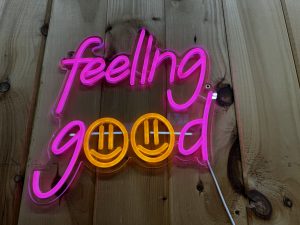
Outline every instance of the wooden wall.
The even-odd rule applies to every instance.
[[[282,225],[300,225],[300,34],[300,0],[294,0],[84,0],[0,0],[0,209],[2,225],[53,224],[83,224],[168,225],[230,224],[208,171],[165,165],[158,174],[149,169],[141,170],[131,164],[110,178],[103,178],[96,168],[84,169],[72,190],[50,207],[37,207],[28,198],[27,182],[32,169],[47,164],[46,148],[50,138],[58,127],[49,114],[64,79],[64,74],[58,68],[59,60],[69,54],[83,38],[89,35],[99,35],[105,39],[108,48],[102,53],[108,57],[117,52],[130,52],[138,29],[144,26],[156,36],[160,47],[175,49],[180,52],[196,44],[204,46],[210,54],[211,66],[211,85],[230,84],[234,91],[234,104],[226,107],[215,106],[212,146],[212,163],[234,220],[241,225],[259,225],[263,224]],[[167,88],[167,68],[162,68],[152,88],[136,94],[125,85],[114,88],[104,84],[89,91],[80,90],[80,85],[76,82],[72,97],[69,101],[69,109],[60,123],[64,124],[73,119],[80,119],[88,124],[100,117],[110,116],[130,125],[141,114],[153,111],[165,115],[173,124],[178,125],[178,115],[166,107],[162,98]],[[255,215],[254,211],[264,212],[263,204],[255,203],[233,189],[228,177],[227,171],[229,154],[239,137],[241,164],[236,161],[242,177],[235,177],[244,183],[246,192],[254,189],[265,195],[272,205],[273,211],[271,218],[263,220]],[[62,174],[66,163],[57,161],[46,165],[52,180],[56,173]],[[189,89],[183,85],[174,87],[180,97],[189,96]]]

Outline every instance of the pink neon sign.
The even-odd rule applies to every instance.
[[[168,103],[174,111],[183,111],[194,105],[201,93],[205,79],[207,67],[207,54],[204,49],[197,47],[191,49],[185,53],[180,61],[178,61],[178,55],[171,51],[167,50],[163,50],[154,45],[154,38],[150,33],[146,42],[146,30],[142,29],[139,33],[138,39],[132,61],[127,54],[116,55],[110,63],[104,58],[100,56],[92,57],[86,57],[88,50],[94,52],[104,47],[104,41],[99,37],[95,36],[89,37],[82,41],[72,58],[65,58],[61,60],[60,64],[63,69],[67,71],[67,75],[53,112],[56,117],[61,117],[68,100],[69,95],[77,76],[83,86],[91,87],[99,84],[100,80],[111,84],[116,85],[127,80],[130,86],[141,85],[151,85],[155,77],[156,70],[163,63],[168,63],[170,69],[168,82],[171,85],[177,81],[184,80],[195,75],[198,77],[196,87],[189,99],[184,102],[180,103],[174,99],[172,90],[168,89],[166,94]],[[58,192],[63,193],[70,185],[82,162],[78,162],[78,158],[81,152],[82,148],[88,146],[89,139],[87,133],[91,134],[90,126],[87,131],[85,125],[81,120],[71,121],[60,130],[55,137],[51,145],[51,151],[53,155],[61,155],[68,151],[74,152],[63,175],[60,179],[50,190],[46,191],[41,190],[40,185],[40,180],[41,172],[38,170],[34,170],[32,175],[31,184],[29,188],[31,195],[35,202],[42,200],[49,202],[53,201]],[[202,117],[189,122],[184,126],[180,132],[178,142],[178,150],[181,157],[190,156],[201,149],[201,157],[203,162],[207,161],[209,157],[208,138],[208,126],[213,96],[213,91],[207,91],[206,99]],[[126,148],[118,147],[115,153],[111,153],[105,156],[92,149],[90,154],[85,150],[86,155],[92,164],[105,168],[113,166],[121,160],[114,159],[113,163],[106,163],[111,158],[116,157],[120,152],[124,151],[121,156],[124,157],[127,150],[129,140],[126,130],[120,122],[110,118],[104,118],[92,124],[99,125],[99,138],[103,131],[104,127],[101,123],[114,121],[115,125],[121,128]],[[174,138],[172,138],[172,143],[166,143],[156,150],[151,151],[137,144],[131,134],[131,142],[134,142],[135,152],[141,159],[149,163],[156,162],[163,160],[168,157],[172,149],[174,142]],[[159,144],[158,133],[158,121],[165,123],[169,130],[167,133],[171,136],[176,134],[167,119],[153,113],[150,114],[143,116],[138,121],[144,120],[145,142],[149,143],[149,123],[147,116],[151,117],[155,128],[154,135],[155,144]],[[197,141],[189,148],[185,148],[185,139],[188,131],[196,126],[201,126],[201,134]],[[137,68],[140,58],[142,45],[146,45],[146,49],[142,66],[142,72],[139,82],[136,81]],[[112,149],[113,137],[113,126],[109,125],[109,149]],[[92,161],[98,158],[104,157],[104,162]],[[167,151],[160,155],[159,151]],[[151,52],[155,53],[151,58]],[[104,147],[103,143],[98,146]],[[159,158],[162,154],[164,158]],[[146,154],[145,158],[142,154]],[[134,127],[135,131],[138,129]]]
[[[126,79],[129,79],[129,84],[134,87],[137,69],[137,65],[140,56],[141,50],[145,37],[145,30],[142,28],[138,41],[132,62],[131,64],[128,55],[119,55],[113,59],[113,61],[107,66],[105,59],[101,57],[89,58],[91,57],[84,57],[84,54],[88,49],[97,47],[98,49],[103,47],[103,40],[99,37],[88,37],[81,43],[75,53],[74,58],[62,59],[61,62],[61,67],[68,70],[66,81],[62,89],[61,94],[54,112],[56,116],[60,116],[64,108],[74,82],[75,77],[81,67],[83,67],[80,73],[80,80],[83,86],[93,86],[100,82],[103,78],[108,83],[113,84],[117,84]],[[153,37],[151,34],[148,38],[145,59],[143,63],[142,76],[140,81],[140,85],[151,84],[153,81],[155,73],[160,64],[164,62],[170,62],[170,69],[169,84],[173,84],[175,79],[182,80],[186,79],[192,75],[198,69],[200,70],[197,85],[191,97],[185,103],[178,103],[174,100],[171,89],[167,89],[167,98],[170,105],[174,110],[179,111],[185,110],[195,102],[201,91],[205,77],[207,66],[207,54],[202,48],[196,47],[188,51],[180,62],[177,69],[177,57],[175,53],[167,50],[163,51],[156,47],[149,74],[147,75],[150,53],[153,46]],[[184,70],[188,62],[196,57],[199,59],[190,68],[185,71]]]
[[[65,126],[58,134],[54,140],[51,147],[52,153],[55,155],[60,155],[71,149],[70,148],[75,144],[73,155],[65,172],[62,177],[56,185],[50,190],[46,192],[41,192],[39,185],[40,175],[40,171],[35,170],[33,174],[32,182],[33,192],[37,197],[41,199],[45,199],[51,197],[60,190],[69,177],[74,167],[80,153],[82,146],[85,129],[85,124],[81,121],[72,121]],[[69,131],[74,128],[78,128],[77,133],[72,137],[62,146],[60,146],[63,139]]]

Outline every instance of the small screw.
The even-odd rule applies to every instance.
[[[205,87],[206,89],[210,89],[211,87],[211,85],[210,84],[206,84]]]
[[[292,199],[291,201],[288,197],[284,197],[283,200],[284,205],[289,208],[292,208],[293,204]]]
[[[3,81],[5,82],[0,82],[0,93],[4,93],[8,91],[9,91],[10,87],[10,83],[7,81]]]

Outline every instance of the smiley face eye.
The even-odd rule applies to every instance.
[[[154,145],[158,145],[159,143],[159,138],[158,123],[158,119],[153,119],[153,130],[151,133],[149,130],[149,120],[147,119],[145,120],[144,121],[144,142],[147,146],[150,142],[150,137],[149,139],[150,133],[153,134],[154,141]]]
[[[108,146],[107,146],[109,150],[112,150],[114,145],[114,125],[112,124],[108,124]],[[105,134],[104,128],[104,124],[102,124],[99,126],[98,143],[98,150],[103,150],[104,148],[104,132]]]
[[[153,113],[149,113],[144,115],[137,119],[132,128],[131,133],[131,144],[134,151],[139,158],[146,162],[151,163],[157,163],[162,161],[166,159],[171,153],[173,149],[175,141],[174,130],[170,122],[166,118],[159,114]],[[167,130],[166,132],[169,136],[168,141],[161,144],[161,141],[159,135],[159,131],[160,125],[164,126]],[[140,132],[143,125],[144,135],[143,142],[138,143],[137,134],[139,130]],[[152,129],[149,127],[152,127],[153,131],[149,131]]]

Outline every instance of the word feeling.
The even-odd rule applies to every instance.
[[[30,194],[32,200],[39,204],[42,199],[49,203],[55,201],[67,190],[74,179],[82,163],[78,161],[82,148],[87,159],[94,165],[101,168],[110,168],[121,162],[126,155],[130,143],[136,156],[145,162],[151,164],[156,164],[166,159],[171,154],[175,144],[175,132],[169,121],[161,115],[154,113],[149,113],[138,118],[131,128],[130,139],[127,130],[121,122],[113,118],[101,118],[95,121],[86,129],[84,122],[77,120],[72,121],[65,125],[56,135],[51,144],[52,155],[59,156],[72,150],[72,156],[64,173],[57,183],[47,191],[43,191],[40,187],[41,171],[36,169],[33,173],[31,181]],[[79,46],[72,58],[65,58],[61,60],[61,67],[69,71],[54,110],[55,117],[61,117],[76,76],[78,73],[81,84],[87,86],[94,86],[102,79],[111,84],[116,84],[128,78],[131,86],[135,85],[136,81],[137,66],[146,32],[143,28],[139,35],[132,62],[126,54],[119,54],[108,64],[103,57],[83,57],[89,48],[94,51],[103,48],[104,44],[101,38],[94,36],[86,38]],[[150,70],[148,70],[154,37],[150,34],[147,41],[139,85],[152,84],[157,67],[164,62],[170,62],[169,84],[173,84],[177,80],[183,80],[197,73],[198,79],[196,87],[191,97],[185,103],[179,103],[174,100],[172,90],[167,89],[167,101],[174,110],[179,111],[187,109],[198,99],[204,82],[207,65],[207,54],[202,48],[196,47],[187,51],[177,66],[177,55],[170,51],[163,51],[156,46]],[[208,161],[208,123],[213,94],[210,90],[207,95],[202,118],[192,120],[185,125],[179,133],[178,146],[179,153],[184,157],[194,154],[201,148],[201,154],[204,161]],[[190,148],[184,148],[185,137],[194,126],[201,126],[201,135]],[[94,133],[98,133],[98,152],[91,145],[91,137]],[[114,133],[122,135],[122,144],[114,148]],[[104,128],[108,126],[108,145],[104,147]],[[161,132],[169,135],[167,141],[161,144],[159,136]],[[135,135],[141,131],[142,126],[144,133],[143,137],[144,143]],[[149,133],[153,135],[154,149],[149,149],[150,139]],[[153,124],[153,131],[150,132],[149,123]],[[163,125],[165,131],[158,132]],[[114,132],[115,128],[119,131]],[[100,152],[104,150],[105,154]],[[185,69],[188,64],[189,68]]]
[[[80,81],[83,85],[91,87],[97,84],[100,80],[104,79],[111,84],[117,84],[124,80],[129,78],[129,82],[131,86],[135,86],[135,80],[137,72],[137,66],[145,36],[146,31],[143,28],[140,33],[132,62],[131,63],[128,56],[124,54],[117,55],[109,65],[106,65],[106,60],[101,57],[91,58],[83,57],[88,48],[93,48],[93,50],[99,50],[105,45],[100,37],[89,37],[82,42],[76,51],[73,58],[61,59],[61,67],[70,71],[57,104],[55,111],[55,113],[58,117],[62,113],[74,81],[76,75],[81,66],[84,66],[80,73]],[[163,51],[156,47],[149,74],[148,71],[150,55],[153,45],[153,36],[149,35],[143,64],[140,85],[151,84],[153,81],[155,73],[160,64],[166,61],[170,61],[170,67],[169,84],[173,84],[175,80],[175,76],[179,80],[184,80],[191,76],[198,69],[200,70],[199,77],[196,87],[191,97],[185,103],[178,103],[174,100],[171,89],[167,89],[167,98],[170,105],[174,110],[179,111],[184,110],[191,106],[196,100],[200,93],[204,81],[207,65],[207,54],[202,48],[196,47],[188,51],[183,57],[177,68],[177,57],[175,53],[170,51]],[[188,69],[184,70],[187,63],[193,58],[197,58],[196,62]]]

